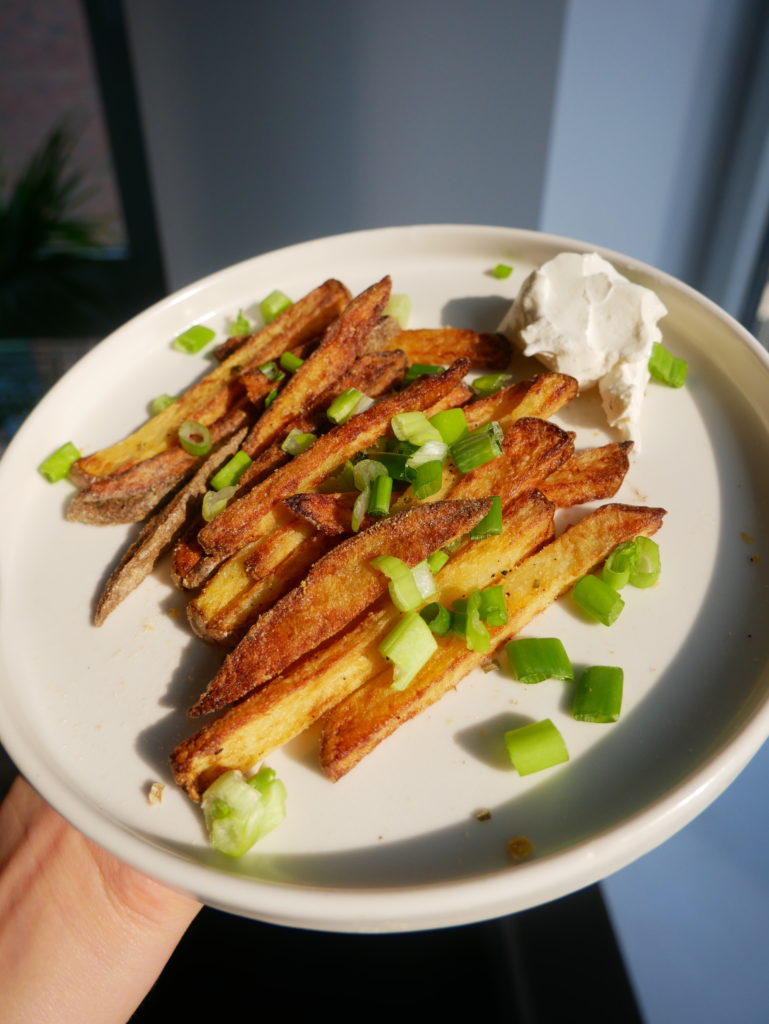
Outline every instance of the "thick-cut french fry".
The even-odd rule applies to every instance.
[[[209,477],[235,453],[246,432],[245,427],[214,450],[192,477],[167,505],[144,525],[138,536],[125,552],[107,581],[98,602],[94,617],[94,625],[101,625],[109,614],[151,573],[159,556],[173,541],[186,522],[189,508],[207,489]]]
[[[71,470],[71,478],[83,487],[95,478],[107,476],[130,467],[176,445],[178,428],[184,420],[193,419],[208,426],[224,414],[217,402],[218,396],[225,393],[235,376],[250,360],[275,358],[288,348],[323,331],[349,302],[349,292],[340,282],[329,280],[282,312],[275,320],[254,335],[239,349],[197,383],[191,386],[180,398],[124,439],[109,447],[79,459]]]
[[[460,360],[441,375],[420,378],[403,391],[387,398],[320,437],[309,449],[272,473],[268,478],[231,504],[200,532],[199,541],[207,553],[225,557],[272,528],[275,505],[292,494],[313,489],[348,458],[372,444],[389,429],[390,419],[398,412],[433,408],[460,383],[467,370],[467,361]]]
[[[215,711],[241,698],[276,675],[303,655],[343,629],[387,591],[388,578],[371,564],[371,560],[382,555],[394,556],[412,567],[444,545],[451,543],[470,531],[491,508],[490,498],[436,503],[429,507],[420,506],[389,517],[337,545],[311,568],[299,587],[294,589],[260,617],[223,665],[189,713],[193,717]]]
[[[559,507],[563,508],[613,497],[621,485],[629,468],[629,454],[634,443],[626,441],[574,453],[559,469],[552,473],[538,485],[544,494]]]
[[[390,347],[403,349],[410,363],[444,365],[463,357],[469,359],[473,369],[506,369],[511,359],[511,343],[501,334],[479,334],[471,330],[443,327],[434,329],[405,330],[395,336],[390,343]]]
[[[304,730],[335,704],[384,668],[385,662],[377,646],[400,616],[387,597],[375,606],[354,628],[315,650],[278,677],[216,718],[176,748],[171,757],[176,780],[195,801],[215,778],[232,767],[246,771],[266,755]],[[438,599],[445,602],[450,595],[474,586],[482,587],[501,579],[503,572],[552,537],[553,506],[539,493],[530,494],[506,514],[503,534],[473,543],[452,557],[437,575]]]
[[[378,322],[390,295],[391,281],[388,276],[352,300],[343,312],[331,323],[320,345],[292,375],[280,390],[275,400],[257,421],[243,445],[244,450],[252,457],[262,451],[279,436],[284,436],[284,427],[298,416],[306,414],[322,401],[328,390],[359,356],[372,329]]]
[[[75,494],[68,505],[66,516],[68,520],[92,524],[109,524],[137,522],[144,518],[157,507],[164,498],[200,465],[203,457],[188,454],[182,447],[178,446],[166,450],[121,472],[96,480],[85,489]],[[239,430],[250,418],[245,408],[236,408],[211,425],[211,442],[217,443]]]
[[[549,373],[511,385],[490,396],[472,402],[464,407],[468,428],[473,429],[492,420],[497,420],[504,429],[517,419],[529,416],[546,419],[578,395],[578,382],[570,376],[557,373]]]
[[[321,764],[326,775],[336,782],[399,726],[435,702],[488,656],[469,650],[463,638],[447,637],[439,640],[439,648],[406,690],[396,691],[391,686],[392,672],[388,669],[340,702],[326,717],[321,742]],[[496,647],[506,642],[578,580],[588,573],[620,543],[642,534],[653,534],[661,524],[665,510],[608,504],[595,511],[525,561],[505,578],[504,586],[508,613],[508,623],[492,631],[492,643]]]

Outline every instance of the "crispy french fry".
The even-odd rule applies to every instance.
[[[392,416],[405,410],[433,408],[460,383],[467,369],[467,362],[460,360],[442,374],[434,377],[420,378],[403,391],[387,398],[320,437],[308,450],[274,472],[269,477],[231,504],[200,532],[199,539],[202,547],[209,554],[226,557],[250,541],[256,539],[273,527],[274,506],[292,494],[313,489],[348,458],[369,445],[388,430]]]
[[[447,637],[439,640],[439,648],[406,690],[397,691],[391,688],[392,670],[387,669],[334,707],[325,720],[321,743],[321,764],[326,775],[336,782],[400,725],[431,705],[488,656],[468,649],[462,637]],[[620,543],[642,534],[653,534],[661,524],[665,510],[617,505],[606,505],[595,511],[529,558],[506,576],[504,585],[509,619],[507,624],[492,631],[492,642],[495,648],[506,642],[578,580],[588,573]]]
[[[349,300],[349,291],[337,281],[329,280],[293,304],[201,380],[187,389],[181,397],[124,439],[109,447],[79,459],[71,471],[71,478],[84,487],[95,478],[104,477],[128,468],[176,445],[177,431],[183,420],[194,419],[208,426],[224,414],[219,402],[220,396],[228,392],[233,377],[251,360],[273,358],[304,339],[318,334],[340,313]]]
[[[405,330],[395,336],[390,343],[392,347],[403,349],[410,363],[445,365],[459,358],[468,358],[473,369],[506,369],[511,359],[511,343],[501,334],[479,334],[474,331],[449,327],[434,329]]]
[[[488,397],[474,401],[465,406],[465,415],[470,430],[493,420],[497,420],[504,429],[518,419],[530,416],[546,419],[578,395],[578,385],[576,379],[563,374],[550,373],[513,384]]]
[[[552,473],[538,485],[544,494],[559,507],[563,508],[613,497],[623,482],[629,467],[629,454],[634,443],[626,441],[574,453],[559,469]]]
[[[294,589],[260,617],[223,665],[189,713],[193,717],[219,710],[266,682],[300,657],[343,629],[387,591],[388,578],[371,564],[371,560],[382,555],[394,556],[412,567],[442,546],[460,538],[471,530],[488,512],[492,501],[485,499],[443,502],[414,508],[389,517],[337,545],[311,568],[299,587]]]
[[[171,757],[175,779],[195,801],[215,778],[231,768],[249,769],[271,751],[296,736],[357,687],[383,670],[385,662],[377,646],[400,616],[387,597],[376,605],[353,629],[316,649],[289,669],[203,727],[176,748]],[[503,534],[472,543],[454,556],[437,575],[438,599],[445,602],[452,593],[474,586],[481,587],[501,579],[504,571],[552,537],[553,506],[539,493],[528,495],[506,514]]]

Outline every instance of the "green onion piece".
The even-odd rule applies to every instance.
[[[393,482],[392,478],[387,475],[382,475],[375,478],[370,486],[367,507],[368,514],[375,516],[385,516],[389,513],[390,509]]]
[[[460,635],[464,636],[468,649],[484,654],[490,650],[490,636],[480,616],[480,591],[473,589],[467,599],[454,600],[452,608],[452,629]]]
[[[430,629],[421,616],[415,612],[405,615],[379,645],[378,649],[382,655],[394,664],[392,688],[396,690],[404,690],[437,649],[437,643]]]
[[[504,625],[508,620],[508,614],[503,585],[493,585],[480,590],[480,604],[479,613],[482,620],[489,626],[494,627]]]
[[[215,518],[228,504],[237,491],[237,486],[233,484],[222,488],[218,490],[207,490],[203,497],[201,513],[205,521],[209,522]]]
[[[623,669],[609,666],[593,666],[586,669],[580,677],[575,688],[572,706],[572,716],[579,721],[598,723],[609,723],[617,721],[620,715],[623,687]]]
[[[237,316],[231,320],[228,329],[229,337],[237,337],[251,333],[251,323],[245,316],[242,309],[239,309]]]
[[[362,459],[353,466],[353,476],[355,487],[360,490],[370,486],[374,479],[379,477],[388,475],[386,467],[381,462],[371,459]]]
[[[281,450],[286,453],[292,456],[296,456],[301,454],[308,450],[317,439],[316,435],[312,433],[301,432],[294,427],[289,433],[281,444]]]
[[[403,612],[410,612],[422,604],[423,598],[411,569],[400,559],[394,556],[384,555],[371,559],[371,565],[388,577],[389,581],[388,587],[391,598],[396,607]]]
[[[354,503],[351,518],[351,525],[354,533],[358,532],[367,512],[370,494],[370,486],[366,485],[357,497]]]
[[[348,388],[334,399],[329,406],[326,412],[328,419],[334,424],[339,425],[348,421],[358,410],[359,402],[365,397],[361,391],[355,388]]]
[[[443,463],[439,461],[432,461],[419,465],[413,472],[412,489],[415,497],[419,500],[424,500],[441,489],[443,477]]]
[[[280,389],[275,388],[266,395],[264,405],[265,409],[269,408],[276,398]]]
[[[413,474],[407,468],[407,462],[410,456],[404,453],[373,451],[370,454],[371,459],[378,462],[384,466],[388,475],[395,480],[406,482],[413,478]]]
[[[511,374],[503,373],[494,373],[481,376],[475,379],[471,385],[477,396],[482,397],[487,397],[498,392],[512,382],[513,378]]]
[[[511,762],[521,776],[526,775],[551,767],[569,760],[569,755],[562,737],[550,718],[505,732],[504,739]]]
[[[247,852],[257,841],[282,822],[285,816],[286,791],[284,786],[271,769],[264,768],[247,782],[241,772],[236,770],[225,772],[204,792],[201,804],[211,844],[218,851],[231,857],[237,857]]]
[[[263,373],[270,381],[277,382],[282,381],[286,376],[279,367],[277,362],[272,360],[258,366],[259,371]]]
[[[292,300],[281,291],[275,290],[259,303],[260,312],[266,324],[268,324],[276,318],[279,314],[292,305]]]
[[[491,274],[494,278],[501,279],[506,279],[512,274],[513,268],[512,266],[499,263],[491,270]]]
[[[483,539],[489,536],[501,534],[502,530],[502,505],[500,496],[493,496],[491,499],[491,505],[489,511],[469,533],[470,539],[475,540]]]
[[[426,559],[413,566],[411,572],[422,600],[425,600],[435,595],[437,589],[433,574]]]
[[[619,545],[607,558],[603,567],[601,578],[615,590],[621,590],[629,581],[631,571],[637,558],[637,546],[635,541],[627,541]]]
[[[281,368],[287,372],[292,373],[299,369],[303,365],[304,360],[289,351],[287,351],[281,354],[279,361]]]
[[[483,427],[468,433],[453,444],[450,448],[451,456],[459,472],[465,474],[499,456],[502,451],[502,432],[498,423],[492,422]]]
[[[432,440],[421,445],[408,459],[406,464],[408,469],[415,469],[423,464],[436,461],[443,463],[448,454],[448,446],[441,440]]]
[[[391,428],[398,440],[407,441],[416,446],[420,447],[430,441],[442,441],[439,431],[431,425],[424,413],[420,411],[413,411],[394,415],[391,420]]]
[[[432,573],[435,574],[447,563],[450,557],[449,553],[442,549],[441,549],[427,556],[427,563]]]
[[[547,679],[574,680],[574,669],[561,641],[556,638],[518,638],[508,643],[505,648],[511,670],[515,678],[524,684],[535,684]]]
[[[660,553],[658,544],[650,538],[640,535],[635,539],[636,549],[636,558],[629,577],[630,584],[638,588],[646,588],[655,584],[659,578],[660,570]]]
[[[201,456],[207,454],[210,450],[212,445],[210,432],[206,426],[194,420],[185,420],[179,427],[177,436],[181,445],[185,451],[194,456]]]
[[[433,634],[439,636],[446,636],[452,625],[452,616],[448,609],[436,602],[432,602],[424,607],[420,612],[420,615],[427,624]]]
[[[450,446],[468,433],[466,417],[463,408],[453,408],[438,412],[429,418],[429,423],[438,430],[444,443]]]
[[[172,404],[176,401],[178,397],[169,395],[164,393],[152,399],[150,405],[151,415],[156,415]]]
[[[245,451],[239,450],[231,458],[211,479],[210,483],[212,488],[216,490],[231,486],[237,483],[240,477],[247,468],[251,465],[253,461]]]
[[[71,442],[67,442],[46,458],[38,467],[40,473],[50,482],[56,482],[66,477],[73,463],[79,458],[81,453]]]
[[[652,352],[648,365],[649,371],[654,379],[670,387],[679,388],[685,383],[688,368],[686,361],[673,356],[661,343],[653,343]]]
[[[436,375],[442,372],[446,367],[434,364],[420,364],[416,363],[409,366],[404,377],[404,384],[408,385],[421,376]]]
[[[411,312],[411,300],[406,294],[392,294],[387,303],[384,310],[384,315],[393,317],[400,324],[401,328],[406,329]]]
[[[614,589],[597,576],[589,575],[579,580],[572,589],[572,596],[576,604],[590,617],[609,627],[619,616],[624,606],[624,601]]]
[[[172,345],[176,350],[191,354],[197,353],[209,343],[215,336],[216,332],[211,328],[201,325],[194,325],[175,338]]]

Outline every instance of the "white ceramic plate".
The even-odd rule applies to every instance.
[[[663,506],[670,511],[659,537],[663,555],[662,582],[652,590],[628,592],[624,614],[611,629],[580,621],[563,598],[526,632],[562,637],[575,664],[618,664],[626,670],[625,705],[619,724],[589,725],[569,719],[567,686],[553,681],[527,688],[496,672],[472,676],[434,708],[404,727],[335,786],[316,768],[315,737],[301,737],[269,759],[289,788],[289,818],[248,855],[234,863],[208,850],[198,809],[172,786],[167,765],[168,751],[191,730],[182,711],[211,676],[219,656],[187,632],[181,597],[170,587],[165,563],[98,630],[89,623],[94,600],[108,569],[135,530],[127,527],[94,528],[64,521],[69,484],[47,485],[34,467],[67,438],[90,452],[131,431],[145,416],[149,397],[182,389],[207,363],[171,350],[168,342],[188,325],[204,321],[223,332],[227,319],[277,287],[296,297],[333,275],[357,292],[387,272],[413,303],[412,326],[451,325],[493,330],[529,269],[560,251],[592,248],[569,240],[499,227],[429,226],[369,231],[306,243],[253,259],[190,286],[131,321],[91,352],[51,391],[21,429],[2,462],[0,723],[6,748],[35,786],[82,831],[139,869],[220,908],[272,922],[339,931],[397,931],[472,922],[531,907],[602,878],[666,839],[718,796],[769,734],[769,635],[765,630],[769,589],[769,374],[765,352],[727,315],[674,279],[615,253],[603,253],[632,278],[654,288],[670,310],[663,324],[667,346],[690,362],[689,382],[683,391],[650,385],[644,410],[643,447],[617,500]],[[523,779],[505,764],[500,734],[515,724],[550,716],[562,731],[571,754],[570,764]],[[586,396],[559,418],[587,446],[608,440],[596,402]],[[535,856],[517,865],[508,858],[506,841],[521,834],[532,840]],[[160,806],[148,806],[145,792],[153,779],[168,783]],[[487,273],[498,261],[515,265],[514,276],[499,282]],[[474,817],[484,807],[493,813],[484,823]]]

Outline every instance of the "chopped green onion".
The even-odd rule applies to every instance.
[[[424,500],[439,491],[442,485],[443,475],[443,463],[439,461],[430,461],[419,465],[413,472],[412,489],[416,500]]]
[[[434,552],[427,557],[427,562],[432,573],[435,574],[448,562],[450,555],[444,549],[440,549]]]
[[[485,625],[481,620],[480,611],[481,596],[479,590],[473,589],[467,599],[454,600],[452,608],[452,629],[464,637],[469,650],[484,653],[490,651],[490,637]]]
[[[329,420],[334,424],[339,425],[348,421],[356,412],[361,399],[366,397],[361,391],[356,388],[348,388],[335,398],[328,407],[326,414]]]
[[[632,586],[639,588],[646,588],[655,584],[659,578],[660,570],[660,556],[659,547],[656,542],[646,536],[640,535],[635,539],[636,549],[636,558],[630,574],[629,581]]]
[[[411,300],[406,294],[392,294],[389,299],[384,310],[384,315],[393,317],[404,330],[407,326],[411,311]]]
[[[206,426],[194,420],[185,420],[179,427],[177,436],[181,445],[185,451],[194,456],[203,456],[210,451],[212,442],[210,432]]]
[[[275,290],[259,303],[260,312],[266,324],[268,324],[276,318],[279,314],[292,305],[292,300],[281,291]]]
[[[506,279],[512,274],[513,268],[512,266],[499,263],[491,271],[492,276],[498,279]]]
[[[464,474],[487,463],[501,454],[502,450],[502,431],[498,423],[492,422],[479,429],[468,433],[453,444],[450,448],[451,456],[459,472]]]
[[[211,844],[218,851],[231,857],[238,857],[245,853],[261,838],[282,822],[285,816],[286,789],[272,769],[262,768],[252,779],[246,780],[240,771],[232,770],[224,773],[204,792],[201,804]]]
[[[624,606],[624,601],[614,589],[597,576],[589,575],[579,580],[572,589],[572,596],[576,604],[590,617],[609,627],[619,616]]]
[[[406,482],[413,478],[413,474],[407,468],[407,462],[410,456],[404,453],[374,451],[370,453],[370,457],[384,466],[388,475],[395,480]]]
[[[494,373],[481,376],[475,379],[471,385],[477,396],[482,397],[487,397],[496,393],[508,385],[513,379],[512,374],[502,373]]]
[[[409,612],[417,608],[424,599],[420,591],[413,573],[410,567],[400,559],[394,556],[382,555],[371,560],[371,565],[383,573],[390,580],[388,587],[391,599],[400,612]]]
[[[628,541],[618,545],[606,560],[602,570],[602,579],[615,590],[622,589],[629,581],[631,572],[637,556],[637,546],[635,541]]]
[[[151,415],[156,415],[172,404],[177,401],[177,397],[166,394],[161,394],[152,399],[150,405]]]
[[[579,678],[575,689],[572,706],[572,716],[579,721],[598,723],[610,723],[618,720],[622,704],[623,672],[621,668],[606,666],[593,666],[586,669]]]
[[[287,372],[292,373],[299,369],[303,365],[304,360],[289,351],[287,351],[281,354],[279,361],[281,368]]]
[[[259,371],[263,373],[270,381],[277,382],[282,381],[286,375],[281,370],[275,360],[272,360],[258,366]]]
[[[500,496],[493,496],[491,499],[491,505],[489,510],[485,516],[472,529],[469,534],[470,539],[475,540],[483,539],[489,536],[501,534],[503,522],[502,515],[502,505]]]
[[[508,643],[505,647],[511,669],[516,679],[525,684],[535,684],[547,679],[574,680],[574,672],[572,664],[561,641],[556,638],[518,638]]]
[[[279,388],[275,388],[266,395],[264,405],[265,409],[269,408],[276,398],[279,392]]]
[[[431,440],[421,445],[408,459],[406,465],[408,469],[415,469],[423,464],[436,461],[443,463],[448,454],[448,446],[441,440]]]
[[[281,450],[287,454],[294,456],[300,455],[308,450],[317,439],[315,434],[306,432],[302,432],[294,427],[289,433],[281,444]]]
[[[511,762],[521,776],[526,775],[551,767],[569,760],[569,755],[562,737],[550,718],[505,732],[504,739]]]
[[[433,634],[440,636],[445,636],[451,628],[452,624],[452,616],[448,609],[436,602],[432,602],[424,607],[420,612],[420,615],[427,624]]]
[[[412,411],[394,415],[391,420],[391,428],[398,440],[407,441],[416,446],[420,447],[430,441],[442,441],[439,431],[431,425],[424,413],[420,411]]]
[[[194,354],[198,352],[208,344],[215,336],[216,332],[211,328],[201,325],[194,325],[175,338],[172,345],[176,350],[184,352],[188,354]]]
[[[387,470],[383,463],[373,459],[362,459],[353,466],[353,479],[356,488],[360,490],[370,486],[374,479],[379,477],[388,475]]]
[[[67,442],[46,458],[38,467],[40,473],[50,482],[56,482],[66,477],[75,461],[80,458],[80,452],[71,442]]]
[[[388,514],[390,509],[393,482],[392,478],[387,475],[382,475],[375,478],[370,486],[367,507],[368,514],[375,516],[384,516]]]
[[[493,585],[480,590],[480,604],[479,613],[482,620],[489,626],[495,627],[503,625],[508,621],[508,614],[503,585]]]
[[[237,337],[251,333],[251,323],[245,316],[242,309],[239,309],[237,316],[231,320],[228,329],[229,337]]]
[[[416,363],[409,366],[404,377],[404,384],[409,385],[415,380],[422,376],[429,376],[436,375],[442,372],[446,367],[434,364],[420,364]]]
[[[670,387],[679,388],[685,383],[688,368],[686,361],[673,356],[661,343],[654,343],[648,366],[651,376],[656,380]]]
[[[237,486],[233,484],[217,490],[207,490],[203,497],[201,513],[205,521],[209,522],[215,518],[228,504],[237,491]]]
[[[436,594],[436,586],[433,574],[426,559],[414,565],[411,571],[422,600],[432,597]]]
[[[228,462],[223,465],[211,479],[210,484],[215,491],[236,484],[243,472],[251,465],[253,461],[245,451],[239,450],[231,458]]]
[[[351,525],[354,533],[358,532],[367,512],[370,494],[370,486],[367,484],[356,498],[353,507],[351,519]]]
[[[438,430],[444,443],[450,446],[468,433],[466,417],[463,408],[453,408],[438,412],[429,418],[429,423]]]
[[[438,645],[430,629],[421,616],[413,611],[403,617],[395,627],[379,645],[378,649],[382,655],[394,664],[392,688],[396,690],[405,689],[436,650]]]

